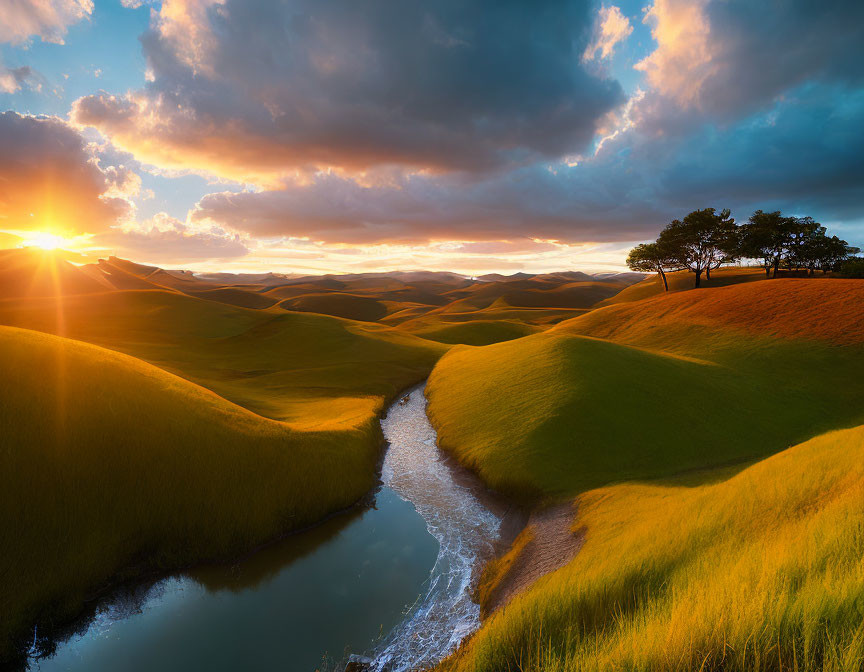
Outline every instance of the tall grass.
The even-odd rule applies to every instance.
[[[382,400],[423,379],[447,347],[383,326],[315,314],[292,313],[276,308],[266,311],[245,309],[163,291],[140,290],[67,297],[0,301],[0,324],[38,330],[89,342],[140,358],[213,390],[220,395],[266,417],[304,423],[311,428],[334,423],[350,424],[374,414]]]
[[[381,440],[377,417],[390,396],[423,378],[443,347],[411,337],[319,315],[267,315],[161,292],[146,291],[97,295],[63,303],[65,331],[136,353],[184,376],[180,377],[131,356],[67,338],[11,327],[0,327],[0,513],[0,661],[12,655],[13,642],[34,622],[48,623],[74,615],[88,594],[111,580],[243,552],[278,535],[312,523],[359,500],[373,485]],[[55,326],[55,301],[16,307],[18,318],[48,329]]]
[[[598,302],[595,307],[601,307],[614,304],[640,301],[644,299],[667,294],[661,278],[656,274],[651,274],[642,281],[627,287],[617,294]],[[737,284],[765,280],[766,276],[764,269],[760,267],[723,267],[712,272],[710,280],[702,276],[701,289],[707,289],[727,286]],[[695,277],[691,272],[685,270],[666,274],[669,292],[685,291],[694,289]]]
[[[827,434],[769,458],[724,481],[701,486],[625,484],[594,490],[578,497],[579,524],[586,527],[585,545],[568,566],[546,576],[491,618],[463,650],[441,667],[448,670],[531,671],[634,670],[728,670],[745,671],[818,670],[850,672],[864,668],[864,427]]]
[[[532,336],[480,348],[456,347],[443,357],[432,373],[427,386],[430,414],[442,444],[494,488],[515,495],[534,498],[572,496],[584,490],[627,479],[664,477],[685,470],[745,461],[773,453],[828,430],[864,424],[864,283],[843,293],[846,281],[772,281],[687,293],[597,310]],[[840,306],[830,303],[840,296]]]
[[[431,416],[443,444],[496,488],[534,500],[576,497],[576,525],[584,530],[585,544],[572,563],[546,576],[491,617],[469,643],[440,667],[445,670],[558,672],[699,670],[848,672],[864,669],[864,427],[824,433],[864,422],[864,284],[839,280],[772,280],[667,296],[599,309],[532,336],[482,348],[453,348],[435,368],[428,384]],[[481,593],[489,595],[513,558],[513,550],[487,572]]]

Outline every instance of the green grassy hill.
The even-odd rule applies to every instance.
[[[441,360],[428,380],[429,412],[442,444],[495,489],[528,498],[568,496],[615,481],[655,477],[769,455],[824,431],[864,423],[864,282],[834,280],[774,280],[696,292],[688,292],[592,311],[536,335],[480,348],[456,347]]]
[[[372,297],[338,292],[329,293],[311,293],[283,300],[278,307],[288,310],[317,313],[361,321],[374,322],[387,315],[387,307],[380,301]]]
[[[229,287],[198,290],[186,290],[186,293],[195,297],[241,307],[255,309],[265,309],[274,305],[277,300],[262,294],[244,289]]]
[[[135,290],[0,301],[0,323],[38,331],[0,327],[0,426],[4,427],[0,464],[4,479],[0,541],[9,552],[1,563],[3,619],[0,634],[0,658],[12,634],[41,614],[48,620],[73,614],[86,592],[103,584],[121,570],[176,566],[243,550],[355,502],[372,486],[381,443],[378,415],[398,392],[424,379],[446,347],[384,326],[307,313],[250,310],[163,290]]]
[[[596,310],[529,337],[481,348],[455,347],[436,367],[427,386],[432,417],[442,443],[494,487],[529,500],[573,501],[573,531],[584,543],[572,561],[536,581],[486,620],[479,631],[438,669],[449,672],[693,671],[847,671],[864,669],[864,406],[864,284],[859,281],[782,279],[667,295]],[[482,596],[491,596],[529,547],[530,527],[484,577]]]
[[[620,292],[597,303],[594,307],[602,307],[608,305],[637,301],[667,293],[659,275],[653,274],[641,281],[628,287]],[[703,276],[701,280],[701,289],[720,287],[746,282],[759,281],[767,278],[764,269],[757,267],[724,267],[712,272],[710,280]],[[669,286],[669,293],[694,289],[695,275],[687,270],[667,273],[667,282]]]
[[[96,346],[33,331],[0,326],[0,424],[4,429],[0,461],[4,486],[0,490],[0,547],[0,605],[0,654],[9,654],[10,638],[38,619],[49,622],[75,613],[88,593],[125,569],[169,568],[239,552],[354,503],[372,486],[379,449],[379,428],[374,414],[385,400],[374,397],[348,421],[343,402],[336,402],[331,424],[285,423],[263,418],[201,387],[137,359]]]
[[[142,359],[213,390],[225,398],[270,418],[310,423],[351,422],[353,416],[371,417],[390,396],[423,379],[447,347],[385,326],[308,313],[250,310],[165,291],[117,291],[77,297],[0,301],[0,324],[39,330],[101,345]]]
[[[864,668],[864,461],[864,427],[825,434],[759,462],[730,477],[728,471],[693,474],[673,482],[613,485],[585,493],[576,499],[573,529],[584,535],[584,546],[569,564],[539,580],[487,620],[475,636],[438,669],[447,671],[496,672],[507,669],[528,672],[565,672],[602,671],[667,672],[701,670],[778,672],[785,670],[848,672]]]
[[[63,253],[56,253],[39,250],[21,249],[0,250],[0,299],[23,297],[39,297],[55,295],[61,292],[66,295],[103,292],[111,288],[108,284],[92,277],[64,259]]]
[[[451,344],[462,344],[478,346],[501,342],[523,337],[536,332],[542,328],[517,320],[495,319],[481,319],[451,322],[434,319],[414,322],[410,325],[401,325],[400,329],[429,340]]]

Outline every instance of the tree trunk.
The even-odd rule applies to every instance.
[[[667,279],[665,273],[661,267],[659,271],[660,276],[662,279],[666,293],[667,292],[669,291]]]
[[[695,284],[695,288],[699,288],[700,287],[701,279],[702,269],[697,269],[699,270],[695,271],[696,275]]]
[[[778,272],[780,263],[780,259],[778,255],[774,261],[774,271],[773,278],[776,279],[777,277]]]
[[[771,265],[766,265],[768,266],[765,266],[766,275],[766,279],[770,279],[771,275]]]
[[[706,267],[705,271],[706,273],[706,281],[710,281],[710,273],[711,269],[710,264]]]

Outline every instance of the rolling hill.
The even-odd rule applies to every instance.
[[[772,280],[695,292],[686,292],[595,310],[534,335],[481,348],[455,347],[435,366],[427,387],[430,414],[442,444],[494,488],[527,498],[571,496],[618,480],[661,477],[683,470],[749,460],[776,452],[821,432],[864,423],[864,284],[850,280]]]
[[[0,299],[0,367],[0,422],[5,432],[0,458],[4,479],[0,541],[9,551],[0,563],[4,616],[0,633],[0,657],[6,659],[11,638],[29,634],[18,630],[38,620],[44,624],[73,615],[86,595],[118,576],[135,575],[150,568],[165,569],[242,551],[353,503],[373,485],[381,442],[378,414],[398,392],[422,380],[446,347],[385,326],[308,313],[248,309],[193,297],[173,290],[105,290],[94,293]]]
[[[602,307],[607,305],[637,301],[667,293],[661,279],[655,273],[625,288],[619,293],[598,302],[594,307]],[[712,272],[710,280],[703,276],[700,289],[720,287],[747,282],[766,280],[766,275],[764,269],[755,267],[723,267]],[[669,286],[669,293],[694,289],[695,275],[687,271],[679,271],[667,274],[667,282]]]
[[[0,324],[37,330],[89,342],[135,356],[219,393],[223,397],[270,418],[318,423],[324,418],[339,416],[357,406],[361,415],[372,417],[386,399],[423,378],[447,347],[378,324],[352,321],[310,313],[254,310],[203,300],[170,291],[115,291],[95,295],[0,301]]]
[[[488,615],[480,630],[437,668],[443,672],[518,670],[534,672],[726,670],[730,672],[812,670],[843,672],[864,667],[864,527],[864,405],[864,282],[838,280],[780,279],[663,295],[595,310],[525,338],[480,348],[456,347],[438,363],[427,385],[430,413],[441,443],[493,487],[549,511],[563,511],[572,520],[566,529],[551,532],[532,517],[509,551],[486,567],[477,596]],[[527,582],[519,574],[540,560],[531,554],[541,547],[564,558]]]
[[[582,536],[582,547],[571,562],[535,582],[488,618],[471,640],[436,669],[446,671],[495,672],[508,669],[534,672],[726,670],[732,672],[799,670],[842,672],[861,669],[864,664],[864,566],[861,562],[864,534],[864,426],[821,435],[734,473],[728,469],[690,474],[660,483],[624,483],[585,492],[573,502],[572,534]]]
[[[4,478],[0,506],[4,513],[0,530],[3,615],[0,631],[0,652],[9,653],[10,640],[35,621],[47,622],[73,614],[91,591],[133,567],[133,575],[149,569],[165,569],[237,553],[352,504],[372,486],[379,450],[379,430],[374,415],[384,401],[380,398],[359,399],[349,415],[345,400],[334,402],[328,422],[290,424],[267,419],[223,399],[212,392],[133,357],[85,343],[28,330],[0,326],[0,424],[5,428],[0,463]]]
[[[284,300],[279,303],[279,307],[288,310],[325,314],[350,319],[370,322],[374,322],[385,316],[388,311],[386,305],[375,298],[354,294],[338,292],[330,293],[311,293]]]
[[[40,297],[57,295],[59,291],[65,294],[76,294],[102,292],[111,286],[84,272],[66,260],[64,254],[26,249],[0,250],[0,299],[19,297]]]
[[[77,266],[66,261],[63,253],[47,253],[35,250],[7,250],[1,258],[9,272],[0,272],[0,299],[64,296],[120,290],[162,290],[247,309],[303,312],[387,324],[409,334],[444,343],[489,344],[534,333],[540,327],[574,317],[601,301],[614,296],[643,276],[639,274],[603,274],[601,278],[578,272],[563,272],[534,275],[522,273],[506,276],[494,274],[475,281],[452,273],[418,271],[293,277],[289,274],[244,274],[216,273],[196,275],[188,271],[168,270],[113,257]]]

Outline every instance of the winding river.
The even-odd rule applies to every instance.
[[[290,537],[234,565],[206,567],[117,593],[95,607],[91,618],[47,657],[32,657],[29,670],[45,672],[175,672],[205,669],[212,672],[272,670],[306,672],[342,669],[348,660],[361,661],[376,672],[400,672],[436,663],[479,626],[479,607],[469,598],[476,570],[492,554],[501,529],[503,511],[473,476],[455,465],[437,448],[435,433],[427,418],[422,385],[391,407],[381,426],[389,445],[382,468],[382,484],[372,507],[332,519],[308,532]]]

